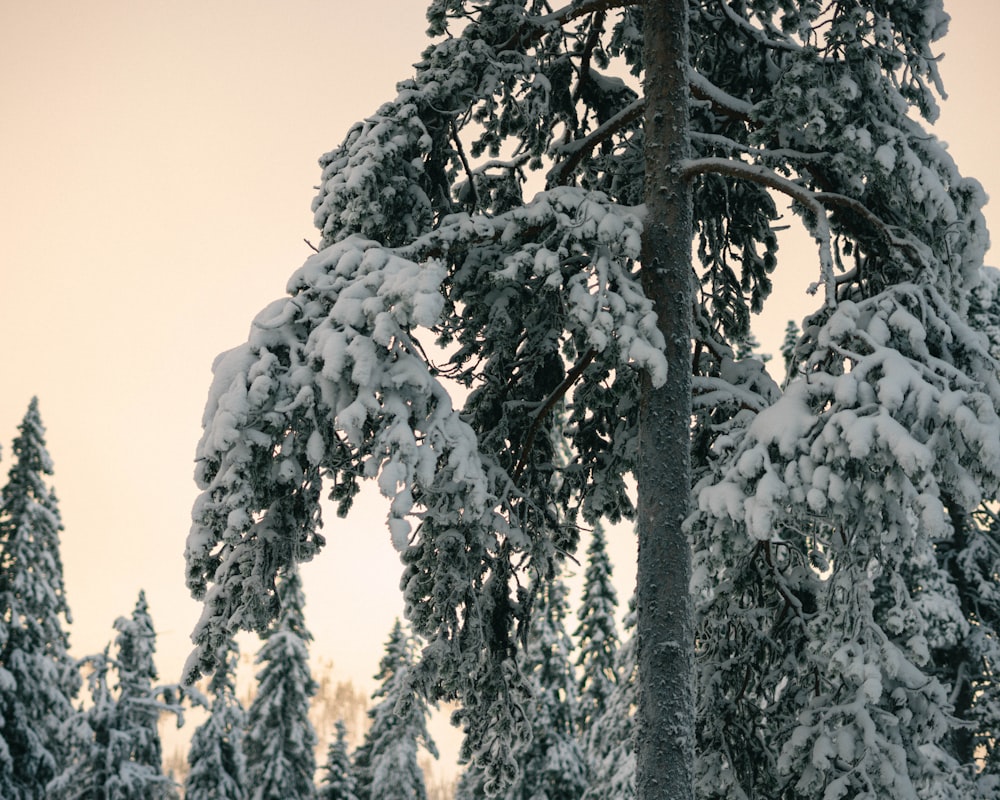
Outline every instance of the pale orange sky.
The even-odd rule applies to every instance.
[[[112,637],[112,620],[131,611],[139,588],[145,588],[160,637],[158,666],[165,681],[178,678],[199,609],[184,587],[182,553],[195,491],[191,475],[212,360],[243,340],[255,312],[283,293],[286,280],[310,253],[302,238],[316,239],[310,210],[320,154],[338,144],[349,125],[392,97],[394,82],[408,76],[424,45],[422,0],[271,0],[31,2],[0,1],[0,444],[0,477],[10,468],[10,441],[32,395],[38,396],[56,469],[54,480],[65,525],[63,549],[75,655],[96,652]],[[305,570],[308,624],[317,638],[312,650],[370,689],[383,642],[402,605],[397,587],[400,568],[383,526],[385,508],[378,502],[364,505],[345,522],[327,514],[328,549]],[[951,0],[952,33],[939,48],[948,92],[937,133],[950,143],[961,168],[1000,198],[996,32],[1000,27],[1000,1]],[[785,319],[801,316],[796,300],[816,276],[813,253],[782,271],[782,305],[772,326],[760,335],[766,351],[776,353]],[[630,535],[623,532],[615,546],[617,571],[626,586],[634,572]]]

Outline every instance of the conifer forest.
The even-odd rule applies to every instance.
[[[930,130],[946,98],[948,13],[975,13],[966,5],[930,0],[429,0],[426,41],[410,72],[320,159],[313,252],[302,264],[276,265],[276,299],[253,318],[248,338],[215,359],[196,456],[197,495],[184,548],[187,589],[202,607],[183,674],[163,683],[154,664],[156,634],[145,596],[113,623],[107,648],[81,659],[69,657],[70,611],[59,552],[60,517],[38,404],[32,401],[9,453],[0,503],[0,800],[175,798],[202,800],[997,800],[1000,786],[1000,273],[987,265],[986,195]],[[400,617],[387,633],[373,691],[358,718],[316,716],[331,693],[311,663],[301,564],[338,558],[334,531],[348,525],[364,483],[377,487],[386,509],[386,536],[399,555]],[[811,287],[776,359],[759,352],[754,321],[774,300],[791,233],[807,238],[811,255],[790,267]],[[461,738],[453,782],[435,782],[427,765],[440,756],[427,720],[445,712]],[[158,723],[197,718],[182,770],[165,769]],[[608,541],[633,534],[637,579],[625,592],[615,583]],[[257,634],[251,695],[239,692],[240,643]]]

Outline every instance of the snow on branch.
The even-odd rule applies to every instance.
[[[687,160],[681,164],[682,175],[687,178],[709,173],[733,177],[750,181],[787,195],[810,210],[813,216],[812,233],[819,243],[821,270],[821,282],[824,286],[828,308],[836,305],[834,266],[831,249],[831,237],[826,207],[836,207],[850,211],[868,223],[887,246],[902,251],[917,265],[926,266],[932,261],[927,247],[909,238],[899,237],[890,226],[859,201],[840,193],[816,192],[780,175],[768,168],[732,159],[707,157]],[[814,284],[812,291],[819,287]]]

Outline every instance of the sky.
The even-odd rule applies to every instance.
[[[10,467],[10,444],[32,396],[39,397],[65,530],[62,543],[74,655],[100,651],[111,638],[114,618],[131,613],[139,590],[144,588],[158,632],[158,665],[164,681],[178,680],[200,609],[184,586],[183,550],[194,496],[193,458],[214,357],[244,340],[254,314],[283,293],[287,279],[311,252],[305,240],[317,241],[310,205],[319,176],[318,157],[338,144],[351,124],[394,96],[394,83],[409,76],[424,44],[423,0],[209,0],[117,0],[0,2],[0,481]],[[327,549],[303,571],[314,656],[333,660],[337,672],[371,690],[383,643],[402,608],[398,587],[400,567],[384,526],[385,506],[371,494],[345,522],[327,514]],[[996,33],[1000,28],[1000,4],[991,0],[946,0],[953,31],[938,47],[948,99],[936,129],[962,168],[1000,199]],[[777,354],[785,321],[807,311],[803,289],[816,278],[812,251],[779,270],[780,314],[759,332],[764,350]],[[611,546],[625,601],[634,572],[634,542],[629,531],[618,531]],[[1000,211],[987,207],[992,230],[1000,231]]]

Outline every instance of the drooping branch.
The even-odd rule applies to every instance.
[[[691,159],[681,163],[681,178],[690,179],[698,175],[709,173],[748,180],[784,194],[799,202],[812,211],[814,217],[813,234],[819,244],[821,271],[821,280],[825,288],[827,307],[835,307],[835,291],[834,264],[832,255],[830,230],[825,208],[819,199],[820,195],[762,166],[745,163],[737,160],[713,157]]]
[[[694,69],[688,68],[687,73],[687,78],[692,95],[696,99],[709,101],[726,116],[732,118],[750,122],[752,117],[754,108],[753,104],[729,94],[714,84]]]
[[[564,184],[581,162],[593,152],[594,148],[634,122],[642,116],[645,104],[643,98],[638,98],[598,127],[582,138],[557,148],[560,154],[569,154],[568,158],[560,162],[549,171],[546,178],[546,185],[550,187]]]
[[[639,5],[640,0],[586,0],[582,2],[573,2],[548,14],[526,19],[507,40],[497,48],[498,52],[517,49],[523,47],[540,38],[552,27],[560,27],[575,20],[594,14],[598,14],[617,8],[623,8]]]
[[[859,216],[872,227],[887,246],[900,250],[918,264],[925,265],[927,260],[918,243],[897,236],[890,225],[856,199],[838,193],[816,192],[776,173],[768,168],[732,159],[708,157],[688,160],[681,165],[682,177],[689,179],[698,175],[710,173],[748,180],[791,197],[809,209],[813,214],[815,220],[813,234],[819,243],[821,266],[821,280],[825,288],[827,305],[831,307],[835,304],[835,282],[830,232],[826,209],[831,206],[846,209]]]
[[[549,396],[536,414],[525,438],[519,457],[512,474],[512,478],[516,481],[522,473],[525,467],[537,433],[544,419],[554,407],[566,394],[572,386],[597,355],[597,351],[591,347],[581,358],[567,374],[564,379]]]

